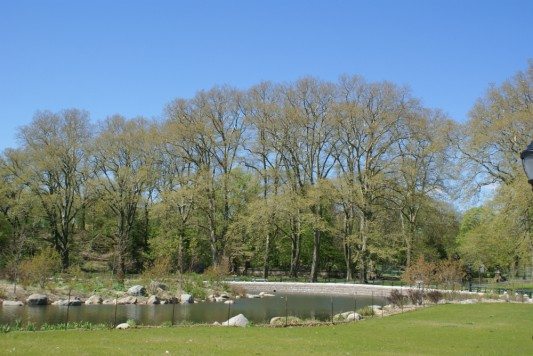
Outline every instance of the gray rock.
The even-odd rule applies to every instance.
[[[246,297],[249,298],[260,298],[260,295],[252,294],[246,294]]]
[[[221,324],[217,321],[215,321],[212,325],[216,326],[220,326]]]
[[[117,304],[125,305],[128,304],[136,304],[137,302],[137,298],[132,296],[126,296],[128,297],[123,297],[118,299],[117,302]]]
[[[234,304],[234,301],[232,300],[228,300],[224,301],[224,304]]]
[[[233,317],[226,321],[222,323],[222,326],[234,326],[243,327],[247,326],[249,322],[247,318],[242,314],[238,314],[238,315]]]
[[[122,330],[130,328],[130,325],[127,323],[120,323],[122,324],[118,324],[116,327],[116,329],[122,329]]]
[[[273,297],[276,295],[264,292],[260,292],[259,295],[259,296],[263,298],[264,297]]]
[[[2,304],[2,306],[8,307],[9,306],[22,306],[24,305],[23,302],[19,301],[4,300]]]
[[[353,312],[351,313],[350,313],[346,316],[345,320],[349,322],[353,321],[357,321],[362,319],[361,315],[357,313]]]
[[[130,296],[143,296],[146,294],[146,290],[143,286],[139,285],[135,285],[131,287],[130,287],[127,292]]]
[[[118,301],[115,299],[107,299],[103,300],[102,304],[107,305],[111,305],[116,303]]]
[[[85,301],[86,306],[87,305],[94,305],[101,304],[103,303],[103,299],[99,296],[98,295],[94,295],[90,297]]]
[[[152,305],[156,305],[161,303],[160,299],[157,296],[153,295],[149,297],[146,303],[147,304]]]
[[[27,305],[31,306],[38,305],[47,305],[48,303],[48,298],[46,295],[40,294],[33,294],[29,296],[26,301]]]
[[[192,295],[188,294],[182,294],[180,297],[181,304],[182,303],[184,304],[189,303],[194,303],[194,299]]]
[[[59,306],[81,306],[82,303],[80,299],[76,298],[72,298],[74,299],[70,299],[70,302],[68,299],[58,300],[52,303],[52,305]]]

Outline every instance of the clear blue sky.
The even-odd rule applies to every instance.
[[[341,74],[359,74],[371,81],[384,79],[407,85],[428,106],[441,108],[456,120],[464,120],[474,101],[484,93],[490,83],[499,83],[527,66],[527,58],[533,58],[533,1],[428,1],[288,1],[133,1],[48,1],[0,0],[0,149],[15,145],[16,128],[30,121],[35,111],[44,109],[57,110],[73,107],[89,110],[94,121],[116,113],[128,116],[160,117],[165,104],[177,97],[190,97],[198,90],[224,83],[244,88],[263,80],[291,81],[306,74],[333,81]]]

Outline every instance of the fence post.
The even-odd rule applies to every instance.
[[[65,329],[66,330],[68,329],[69,315],[70,300],[71,294],[71,288],[69,288],[69,290],[67,304],[66,320]]]
[[[287,296],[283,297],[285,298],[285,327],[289,326],[288,325],[288,298]]]
[[[384,303],[384,297],[385,299],[384,294],[382,291],[381,309],[382,313],[381,313],[383,318],[384,314],[384,309],[383,311]]]
[[[371,294],[371,307],[372,313],[371,311],[372,318],[374,315],[374,307],[373,309],[374,301],[374,291],[372,291]]]
[[[333,297],[330,298],[331,308],[331,321],[332,325],[334,323],[333,318]]]
[[[176,298],[172,298],[172,311],[171,326],[174,326],[175,320],[175,312]]]
[[[113,327],[115,328],[117,325],[116,321],[117,317],[117,301],[118,303],[117,297],[115,297],[115,301],[114,316],[114,322]]]
[[[228,319],[227,317],[228,322],[228,326],[230,326],[229,322],[231,309],[231,303],[228,303]]]

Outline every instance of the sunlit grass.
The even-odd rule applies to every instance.
[[[230,328],[201,326],[133,329],[122,331],[112,330],[72,331],[12,332],[0,336],[0,353],[39,354],[166,354],[224,354],[375,354],[531,354],[533,347],[533,305],[511,304],[477,304],[473,305],[443,305],[389,317],[370,319],[358,323],[329,326],[274,328],[266,327]]]

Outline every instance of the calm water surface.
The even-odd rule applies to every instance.
[[[285,315],[285,298],[287,298],[287,306],[288,314],[302,318],[314,318],[320,320],[328,320],[331,314],[333,300],[333,314],[355,309],[354,305],[358,308],[373,304],[382,305],[385,301],[382,297],[360,296],[355,297],[339,296],[332,297],[321,295],[302,295],[292,294],[284,295],[278,294],[274,297],[267,297],[259,299],[237,299],[233,305],[227,305],[222,303],[206,302],[195,304],[176,304],[174,311],[174,323],[212,323],[216,321],[222,322],[228,319],[228,313],[232,316],[242,313],[251,321],[255,323],[267,323],[272,317]],[[0,324],[14,324],[18,319],[24,324],[32,322],[39,326],[44,323],[53,324],[66,322],[67,307],[49,306],[0,307]],[[125,322],[130,318],[143,325],[159,325],[172,320],[173,305],[118,305],[117,310],[117,323]],[[69,308],[69,321],[87,321],[93,323],[114,323],[115,305],[83,305]]]

